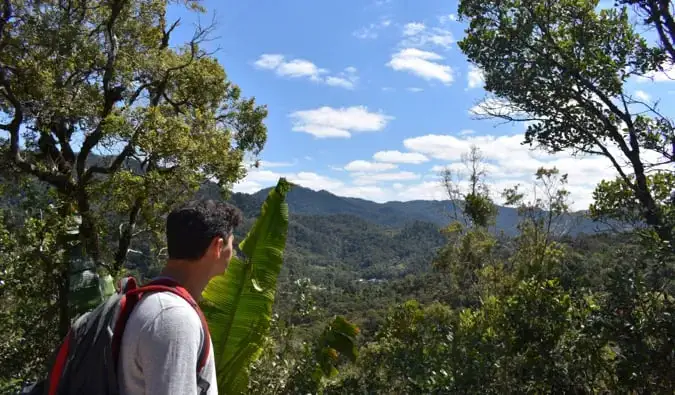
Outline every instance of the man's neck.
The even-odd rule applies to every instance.
[[[169,260],[163,270],[161,271],[160,276],[170,277],[176,281],[189,292],[192,297],[197,301],[199,301],[203,290],[206,286],[208,282],[208,278],[205,277],[203,272],[199,268],[199,262],[190,262],[178,260]]]

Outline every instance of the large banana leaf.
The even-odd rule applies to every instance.
[[[288,207],[284,198],[292,185],[282,178],[268,196],[262,207],[260,215],[253,227],[239,246],[244,256],[233,258],[226,272],[212,279],[203,292],[201,305],[209,326],[214,348],[219,393],[231,395],[245,392],[248,384],[248,370],[250,365],[260,354],[264,337],[268,333],[276,290],[277,281],[282,265],[288,226]]]

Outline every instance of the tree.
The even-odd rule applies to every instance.
[[[631,78],[639,78],[660,68],[665,58],[662,49],[652,47],[632,28],[626,8],[596,11],[597,1],[548,1],[490,1],[462,0],[459,6],[460,16],[469,20],[466,37],[458,44],[469,59],[484,71],[485,89],[493,94],[481,107],[478,115],[516,121],[530,121],[524,143],[535,144],[552,152],[566,151],[576,155],[601,155],[609,160],[619,175],[617,181],[632,193],[639,205],[642,218],[665,242],[672,239],[673,226],[664,219],[663,209],[649,186],[656,174],[673,171],[672,164],[675,159],[674,130],[672,121],[660,113],[657,105],[638,100],[628,93],[625,84]]]
[[[3,388],[8,383],[14,386],[20,384],[22,379],[34,372],[41,370],[46,359],[50,357],[55,344],[59,341],[59,328],[53,323],[58,321],[60,310],[55,297],[64,290],[59,287],[60,282],[55,280],[56,263],[62,259],[63,250],[56,247],[56,238],[63,231],[58,212],[58,206],[50,206],[44,202],[50,198],[26,183],[19,183],[15,186],[21,190],[22,196],[18,199],[12,190],[6,191],[2,194],[3,201],[19,200],[17,206],[10,210],[0,209],[0,297],[3,301],[0,311],[0,330],[8,334],[0,340],[0,393],[15,393],[17,389]]]
[[[489,189],[485,181],[488,174],[483,157],[478,147],[472,146],[467,154],[461,156],[468,175],[463,174],[450,168],[444,169],[441,174],[443,185],[452,204],[454,221],[441,231],[448,239],[447,243],[436,255],[432,263],[435,268],[443,272],[450,274],[457,290],[462,290],[463,298],[468,298],[468,304],[476,301],[473,294],[474,288],[478,281],[478,271],[483,268],[489,266],[493,263],[492,254],[496,241],[487,228],[493,224],[497,213],[497,209],[490,195]]]
[[[563,253],[562,247],[557,243],[555,239],[565,234],[569,225],[563,220],[563,216],[568,213],[570,192],[565,189],[567,182],[567,174],[560,175],[559,170],[555,167],[551,169],[541,168],[537,170],[531,192],[528,196],[520,192],[519,185],[504,190],[505,206],[516,206],[522,219],[518,226],[521,233],[516,237],[517,249],[512,258],[515,264],[516,269],[520,274],[519,278],[523,279],[535,275],[539,278],[550,278],[552,266],[559,262]]]
[[[441,171],[442,183],[448,197],[452,203],[453,209],[453,220],[462,221],[466,227],[474,226],[486,228],[493,223],[497,210],[490,196],[490,192],[485,180],[488,175],[487,167],[481,151],[477,146],[472,145],[468,153],[461,154],[462,163],[467,174],[460,170],[447,167]]]
[[[191,196],[204,181],[216,180],[224,190],[246,174],[242,162],[248,154],[258,155],[266,140],[266,129],[263,123],[267,111],[252,99],[242,99],[240,89],[227,79],[225,71],[213,56],[200,46],[208,37],[214,26],[198,27],[190,41],[181,47],[170,47],[171,36],[180,22],[167,20],[167,6],[177,2],[194,11],[205,12],[196,0],[109,0],[45,1],[7,0],[0,5],[0,128],[7,137],[0,137],[0,168],[32,178],[48,186],[61,202],[59,216],[63,222],[81,217],[78,234],[86,255],[100,268],[106,268],[114,275],[119,273],[135,238],[144,232],[159,234],[162,215],[174,205]],[[68,289],[68,262],[60,262],[55,279],[61,289]],[[58,294],[61,311],[60,327],[62,335],[69,325],[65,295]]]

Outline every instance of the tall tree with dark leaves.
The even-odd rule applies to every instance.
[[[266,142],[267,132],[264,122],[267,109],[242,96],[239,87],[230,81],[216,58],[201,46],[213,30],[213,26],[198,27],[190,41],[176,48],[169,44],[180,20],[168,20],[167,7],[178,6],[197,12],[206,12],[198,1],[142,0],[3,0],[0,8],[0,168],[36,179],[55,191],[62,203],[59,214],[63,221],[80,217],[79,234],[87,255],[99,268],[104,267],[114,274],[121,270],[135,237],[143,233],[159,233],[162,215],[174,205],[192,196],[200,185],[209,180],[217,180],[224,190],[246,175],[244,160],[259,153]],[[68,314],[63,314],[60,327],[67,328]],[[58,270],[62,273],[68,270],[68,264],[61,262]],[[62,311],[67,308],[64,298],[59,296]]]
[[[661,69],[668,57],[662,47],[651,47],[631,23],[627,8],[597,10],[598,1],[591,0],[489,1],[463,0],[459,6],[460,16],[469,22],[465,38],[458,44],[470,60],[484,71],[486,90],[492,94],[480,107],[479,115],[515,121],[530,122],[525,135],[525,143],[534,144],[551,152],[565,151],[577,155],[600,155],[606,157],[618,174],[617,179],[600,186],[598,193],[604,200],[594,215],[615,218],[625,214],[623,202],[614,198],[620,190],[630,191],[631,209],[663,240],[669,242],[673,236],[673,224],[665,213],[671,200],[662,198],[658,190],[675,186],[672,177],[663,177],[663,173],[672,173],[675,159],[675,135],[673,122],[661,113],[657,105],[639,100],[627,92],[626,83],[629,79],[643,77]]]

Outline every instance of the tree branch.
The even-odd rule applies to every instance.
[[[0,93],[11,103],[14,108],[14,115],[9,124],[3,125],[3,129],[8,131],[10,135],[10,149],[8,154],[15,165],[23,171],[36,177],[41,180],[53,185],[63,193],[69,193],[74,187],[68,176],[39,169],[36,165],[27,161],[22,157],[19,146],[19,131],[20,127],[23,122],[24,115],[20,101],[14,94],[11,88],[10,84],[5,75],[5,70],[0,69],[0,85],[3,89]]]
[[[110,87],[113,78],[115,61],[117,56],[118,45],[116,36],[114,30],[114,25],[126,0],[113,0],[111,3],[111,12],[110,17],[106,23],[106,35],[108,43],[107,58],[103,79],[104,100],[102,113],[100,122],[94,131],[85,138],[78,156],[76,165],[77,173],[79,179],[83,179],[86,161],[91,151],[98,143],[102,137],[103,132],[102,127],[106,119],[111,112],[116,101],[121,100],[121,94],[120,89]]]

